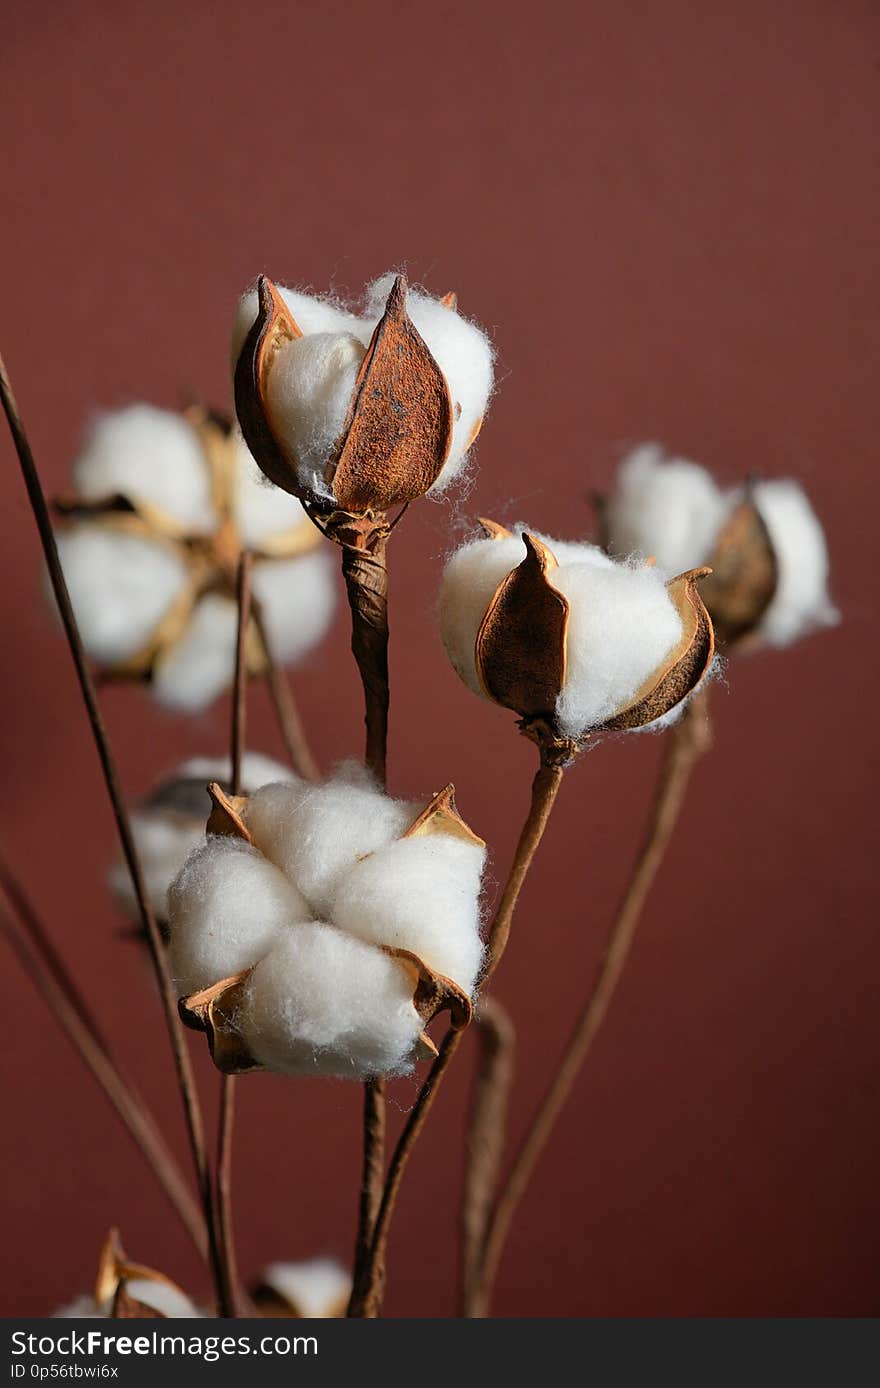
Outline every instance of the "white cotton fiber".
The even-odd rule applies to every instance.
[[[365,350],[363,344],[350,334],[318,333],[286,343],[276,354],[268,380],[266,403],[274,431],[288,446],[297,463],[297,473],[300,483],[321,495],[329,495],[326,473],[328,463],[342,434]]]
[[[255,1060],[272,1070],[281,1073],[365,1079],[410,1069],[414,1045],[423,1026],[412,1004],[413,985],[407,972],[387,954],[324,924],[314,923],[287,929],[250,976],[235,1025]]]
[[[469,446],[487,408],[493,386],[493,351],[489,339],[479,327],[431,296],[412,288],[407,293],[407,313],[446,378],[454,410],[453,444],[441,474],[431,490],[433,494],[443,490],[462,468]],[[370,285],[367,292],[367,317],[374,322],[381,317],[394,280],[394,274],[387,274]]]
[[[100,664],[112,666],[130,659],[144,647],[186,583],[187,571],[182,558],[167,544],[127,533],[102,523],[78,523],[62,530],[56,537],[58,551],[79,628],[88,654]]]
[[[462,680],[477,694],[483,694],[476,670],[475,649],[477,635],[488,607],[497,589],[510,572],[523,561],[526,551],[522,541],[517,535],[507,539],[480,539],[461,546],[448,560],[441,581],[439,596],[439,619],[441,634],[450,661]]]
[[[353,935],[373,943],[408,950],[418,955],[431,969],[456,981],[468,994],[472,991],[482,959],[479,901],[480,882],[486,855],[485,849],[449,834],[439,833],[400,839],[356,864],[343,878],[332,902],[332,922]]]
[[[663,450],[657,444],[644,444],[630,453],[620,464],[615,491],[609,499],[605,516],[610,550],[621,557],[636,554],[644,558],[653,557],[669,578],[702,564],[707,560],[728,509],[728,500],[705,469],[694,463],[681,459],[664,457]]]
[[[250,967],[265,955],[280,932],[310,917],[309,909],[295,886],[254,848],[242,840],[224,836],[210,836],[188,860],[168,891],[170,940],[169,959],[172,976],[181,995],[196,991]]]
[[[152,1308],[168,1318],[192,1318],[201,1317],[201,1312],[179,1288],[160,1282],[149,1279],[132,1279],[126,1282],[126,1291],[130,1297]]]
[[[358,338],[364,346],[368,345],[372,330],[369,324],[332,300],[311,295],[302,291],[275,284],[277,289],[303,335],[325,334],[347,334]],[[258,296],[256,288],[242,296],[237,307],[231,346],[233,370],[250,329],[255,321],[258,310]]]
[[[298,660],[322,639],[329,628],[335,611],[337,594],[336,576],[338,563],[328,546],[319,547],[289,560],[272,560],[255,564],[252,571],[252,589],[261,606],[274,656],[283,663],[289,664]]]
[[[77,495],[89,501],[100,500],[118,493],[135,502],[142,500],[162,510],[175,520],[183,530],[193,533],[209,532],[215,523],[209,469],[196,431],[183,416],[144,404],[139,404],[99,415],[88,431],[81,451],[72,469]]]
[[[249,800],[244,819],[256,845],[296,884],[310,904],[315,918],[327,919],[334,894],[343,874],[352,868],[359,857],[383,847],[401,835],[416,818],[421,807],[394,800],[382,793],[359,766],[350,765],[340,768],[330,781],[312,784],[302,781],[294,786],[266,786]]]
[[[297,1262],[275,1262],[268,1265],[261,1274],[261,1282],[273,1291],[301,1318],[325,1318],[343,1315],[350,1294],[352,1282],[350,1273],[334,1258],[319,1257]]]
[[[154,668],[152,686],[156,698],[168,707],[191,713],[206,708],[231,682],[233,677],[238,624],[236,603],[232,599],[209,592],[199,600],[184,632],[178,641],[161,655]]]
[[[564,686],[556,707],[558,721],[564,734],[575,737],[607,720],[630,702],[639,689],[675,647],[682,635],[681,619],[667,592],[662,574],[654,567],[633,568],[619,564],[610,570],[587,564],[561,565],[552,575],[553,585],[569,599],[570,609],[566,643],[566,672]]]
[[[759,513],[769,534],[777,566],[777,586],[772,600],[760,623],[758,634],[769,645],[783,646],[814,629],[835,624],[840,618],[828,594],[829,557],[824,533],[804,491],[795,481],[774,480],[755,484],[748,494]]]
[[[260,470],[246,446],[240,434],[236,433],[234,442],[235,456],[235,484],[233,502],[233,512],[238,532],[245,547],[256,549],[274,537],[287,534],[301,526],[310,524],[298,499],[270,483]]]

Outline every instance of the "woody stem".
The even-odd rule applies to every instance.
[[[463,1315],[474,1317],[487,1316],[492,1286],[514,1214],[606,1014],[628,957],[645,900],[664,858],[681,811],[693,768],[711,743],[705,693],[696,694],[675,727],[671,731],[645,839],[613,923],[605,949],[588,996],[557,1069],[524,1138],[486,1226],[478,1275],[472,1276]]]

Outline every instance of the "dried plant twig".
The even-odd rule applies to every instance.
[[[678,724],[671,730],[645,840],[616,916],[589,995],[554,1076],[514,1160],[506,1182],[497,1198],[485,1233],[480,1276],[472,1279],[464,1314],[473,1317],[487,1316],[491,1290],[512,1218],[606,1014],[626,962],[646,898],[666,852],[679,817],[693,768],[711,743],[705,690],[694,695]]]
[[[54,538],[49,509],[15,397],[3,361],[0,356],[0,398],[9,425],[46,562],[51,585],[60,614],[99,759],[120,842],[152,958],[173,1055],[194,1165],[208,1229],[210,1261],[219,1295],[221,1275],[213,1195],[201,1109],[177,1007],[177,1001],[158,924],[149,902],[117,771],[97,699],[94,684],[68,592]]]

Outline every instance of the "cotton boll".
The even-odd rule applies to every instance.
[[[119,493],[136,503],[139,499],[163,510],[189,532],[204,533],[212,530],[216,522],[212,500],[211,475],[196,430],[183,416],[142,403],[100,415],[91,426],[72,471],[78,496],[93,502]]]
[[[261,605],[273,653],[282,663],[291,663],[299,659],[322,639],[330,626],[336,606],[336,573],[333,557],[325,546],[288,560],[275,560],[255,565],[252,572],[252,589]]]
[[[441,582],[439,597],[439,620],[442,639],[451,663],[462,680],[477,694],[483,693],[477,673],[475,651],[477,636],[487,609],[498,587],[512,570],[524,560],[526,551],[520,537],[496,540],[477,540],[463,546],[454,553],[447,563]]]
[[[468,993],[472,991],[482,959],[479,902],[480,881],[486,855],[484,848],[450,835],[440,833],[401,839],[362,860],[343,878],[334,897],[331,918],[338,927],[369,942],[414,952],[433,970],[452,979]]]
[[[412,1004],[412,983],[406,971],[387,954],[324,924],[312,923],[287,929],[249,977],[235,1025],[256,1062],[277,1073],[321,1075],[361,1079],[402,1072],[411,1067],[412,1052],[423,1025]]]
[[[672,651],[682,636],[682,621],[666,590],[662,575],[653,567],[631,568],[619,564],[609,571],[589,564],[562,565],[552,573],[552,585],[569,599],[570,609],[566,643],[566,671],[564,685],[555,709],[561,729],[568,736],[577,737],[590,727],[597,726],[629,703],[646,680]]]
[[[402,835],[419,814],[419,807],[387,797],[358,766],[342,766],[330,781],[314,784],[301,781],[295,786],[265,786],[250,799],[244,813],[245,822],[258,848],[290,878],[308,900],[316,917],[327,918],[338,882],[360,857],[385,846]]]
[[[665,459],[661,447],[647,443],[633,451],[621,464],[615,492],[608,501],[606,520],[610,548],[616,555],[627,556],[633,553],[655,557],[660,568],[671,577],[705,562],[728,509],[727,500],[708,472],[697,464],[681,459]]]
[[[794,481],[775,480],[755,484],[748,493],[769,534],[777,566],[777,586],[770,604],[761,621],[758,635],[770,645],[784,646],[811,630],[836,623],[840,619],[827,591],[829,560],[826,541],[821,525],[802,488]]]
[[[238,532],[245,547],[256,549],[273,537],[287,533],[309,523],[299,500],[295,497],[270,483],[259,469],[240,435],[236,435],[235,448],[236,465],[233,510]]]
[[[297,462],[297,475],[301,484],[322,495],[330,495],[325,475],[327,465],[342,434],[365,350],[363,344],[350,334],[319,333],[288,342],[280,348],[274,360],[267,384],[267,409],[275,431],[288,445]]]
[[[168,545],[101,524],[84,522],[71,525],[57,535],[58,551],[82,639],[91,658],[111,667],[129,660],[147,644],[186,583],[187,571],[182,558]]]
[[[268,1265],[262,1273],[262,1283],[271,1290],[301,1318],[325,1318],[343,1315],[350,1294],[352,1282],[350,1273],[335,1259],[321,1257],[298,1262],[275,1262]]]
[[[152,688],[158,700],[169,707],[190,713],[200,711],[215,699],[231,682],[234,670],[238,620],[235,601],[210,592],[200,599],[181,638],[158,659],[153,671]]]
[[[493,385],[493,351],[488,338],[478,326],[429,295],[410,289],[407,294],[406,307],[408,315],[445,376],[455,412],[452,445],[441,475],[431,489],[432,494],[443,490],[460,471],[474,434],[487,408]],[[394,281],[394,274],[388,274],[372,284],[367,291],[368,318],[378,318],[383,311]]]
[[[168,891],[170,940],[168,964],[181,995],[202,989],[255,964],[269,950],[278,933],[310,917],[310,910],[295,886],[251,845],[233,838],[212,836],[190,857]]]

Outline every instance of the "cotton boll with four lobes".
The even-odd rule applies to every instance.
[[[435,972],[454,980],[468,995],[473,991],[484,951],[480,935],[479,890],[486,857],[486,847],[445,833],[403,837],[359,861],[342,879],[332,901],[332,919],[337,926],[366,941],[413,952]]]
[[[211,480],[199,435],[185,416],[144,404],[137,404],[100,414],[88,430],[81,450],[72,468],[76,493],[86,501],[100,501],[119,493],[134,502],[142,501],[162,511],[188,533],[208,533],[215,525]]]
[[[293,558],[254,566],[251,577],[252,591],[260,604],[274,658],[286,664],[297,662],[321,640],[330,627],[336,607],[335,566],[334,557],[326,545]]]
[[[706,562],[717,534],[730,508],[730,501],[703,467],[683,459],[666,457],[658,444],[644,444],[624,458],[619,468],[615,490],[608,500],[604,519],[610,551],[623,558],[633,554],[654,558],[667,576],[674,576]]]
[[[278,350],[268,377],[266,403],[274,432],[286,442],[296,460],[299,483],[319,495],[331,496],[325,474],[345,425],[365,350],[363,344],[353,335],[323,332],[289,341]]]
[[[196,992],[254,965],[268,951],[279,934],[310,917],[310,908],[294,884],[258,851],[243,841],[223,836],[211,836],[188,860],[168,891],[170,931],[169,956],[170,970],[181,995]]]
[[[243,818],[256,846],[297,885],[310,904],[315,918],[327,919],[339,881],[363,855],[375,852],[403,834],[416,818],[421,806],[394,800],[382,793],[361,766],[350,764],[340,767],[332,779],[314,784],[302,781],[292,786],[265,786],[249,799]]]
[[[330,1318],[344,1316],[352,1287],[351,1274],[335,1258],[318,1257],[296,1262],[277,1261],[268,1265],[262,1272],[260,1286],[253,1298],[264,1315],[273,1315],[279,1306],[284,1308],[279,1314],[287,1314],[302,1318]]]
[[[364,1080],[409,1069],[423,1024],[413,1005],[412,979],[390,955],[323,923],[314,922],[285,929],[247,979],[234,1023],[252,1058],[275,1073],[308,1074]]]
[[[184,591],[188,573],[182,557],[167,542],[108,527],[100,522],[77,523],[60,531],[55,540],[83,643],[91,659],[110,666],[124,663],[147,647],[160,623]]]
[[[813,629],[836,624],[840,617],[828,594],[829,558],[823,529],[802,488],[792,480],[773,480],[753,484],[748,491],[748,498],[757,510],[767,530],[776,563],[777,583],[772,599],[760,622],[757,635],[769,645],[784,646]]]

